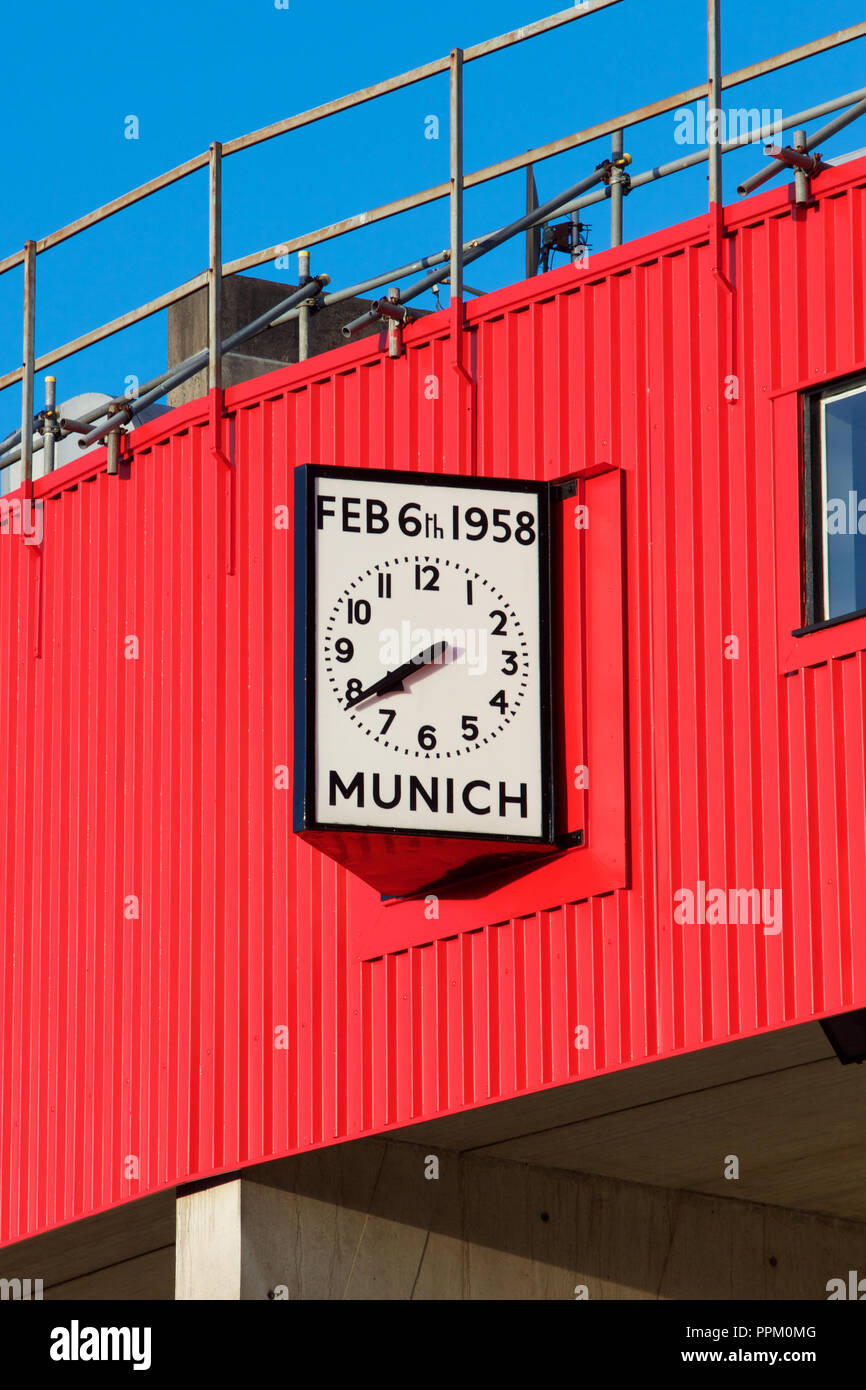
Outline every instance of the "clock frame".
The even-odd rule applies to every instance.
[[[550,502],[548,485],[523,480],[480,478],[385,469],[358,469],[304,464],[295,469],[295,694],[294,831],[387,895],[415,893],[475,874],[505,869],[556,847],[552,688]],[[317,487],[323,479],[336,484],[375,484],[383,494],[395,486],[416,495],[421,513],[443,489],[513,499],[515,518],[521,497],[532,499],[538,529],[533,548],[537,569],[537,614],[527,626],[537,638],[536,667],[530,706],[538,721],[537,805],[532,834],[423,826],[419,823],[390,825],[341,819],[337,806],[331,818],[317,803],[317,743],[320,697],[334,698],[334,644],[337,632],[332,632],[327,681],[332,688],[323,691],[319,658],[325,663],[317,574],[317,537],[326,520],[317,513]],[[507,599],[510,612],[534,611],[535,595],[509,595],[489,584],[481,557],[474,571],[466,561],[475,555],[468,536],[430,537],[390,529],[397,514],[390,514],[388,533],[382,536],[378,564],[368,565],[370,540],[368,534],[357,581],[403,564],[408,575],[423,559],[442,576],[446,566],[472,576]],[[405,763],[407,773],[437,769],[443,785],[458,784],[473,761],[471,751],[462,759],[455,750],[430,752],[423,749]],[[473,784],[492,792],[491,784],[481,779]],[[466,510],[453,518],[456,531]],[[504,815],[500,782],[499,819]],[[450,548],[447,560],[433,560]]]

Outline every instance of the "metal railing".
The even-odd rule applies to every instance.
[[[622,244],[623,197],[636,188],[708,160],[710,225],[715,241],[714,271],[725,279],[721,266],[722,154],[794,128],[793,148],[772,147],[773,162],[739,186],[745,194],[785,168],[794,169],[798,201],[808,196],[808,180],[824,166],[810,151],[866,111],[866,88],[851,92],[724,142],[717,122],[709,124],[707,147],[636,174],[626,174],[625,133],[638,125],[706,98],[710,112],[718,109],[723,92],[865,36],[865,21],[724,75],[720,71],[720,0],[707,0],[708,65],[706,82],[467,174],[463,168],[463,73],[464,65],[616,4],[621,0],[579,0],[574,7],[381,82],[220,145],[217,141],[202,153],[0,261],[0,276],[21,264],[24,273],[22,365],[0,376],[0,390],[22,382],[21,428],[0,442],[0,471],[20,460],[22,481],[31,491],[33,449],[46,448],[46,472],[51,470],[56,439],[78,432],[82,449],[108,438],[110,472],[116,464],[119,431],[148,405],[207,366],[209,393],[222,391],[222,355],[269,327],[299,318],[299,356],[308,352],[310,313],[425,271],[406,291],[395,289],[342,329],[347,338],[377,319],[390,325],[390,346],[399,351],[399,328],[411,315],[405,306],[424,291],[448,280],[456,329],[463,324],[463,268],[515,236],[532,233],[553,216],[570,213],[607,199],[611,204],[611,246]],[[222,162],[226,157],[447,71],[450,83],[450,180],[223,264],[222,260]],[[203,168],[208,168],[209,259],[207,268],[174,289],[42,355],[35,356],[35,305],[37,256]],[[46,378],[46,408],[34,416],[34,374],[166,309],[203,287],[208,291],[208,347],[145,384],[134,398],[117,397],[75,421],[58,419],[54,406],[54,378]],[[309,276],[309,248],[447,197],[450,202],[450,246],[348,287],[326,293],[327,275]],[[525,168],[530,182],[535,165],[609,136],[612,154],[576,184],[536,208],[529,198],[524,216],[470,241],[463,241],[463,192]],[[301,268],[299,288],[226,340],[220,338],[222,280],[298,251]],[[837,110],[843,113],[808,137],[800,126]]]

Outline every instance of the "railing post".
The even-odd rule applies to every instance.
[[[298,321],[298,361],[308,360],[309,353],[310,301],[306,300],[299,306]],[[298,252],[299,265],[299,287],[308,283],[310,278],[310,251],[305,249]]]
[[[541,228],[536,226],[527,229],[525,236],[525,250],[526,254],[525,273],[527,279],[536,276],[538,272],[541,244]],[[534,211],[538,205],[537,185],[534,175],[534,165],[530,164],[526,168],[526,205],[524,210],[528,213]]]
[[[463,50],[455,47],[450,54],[450,300],[455,312],[453,316],[455,333],[462,330],[463,284],[463,57]]]
[[[578,266],[584,264],[584,258],[583,254],[584,248],[580,243],[580,210],[576,209],[571,212],[570,216],[572,232],[572,239],[571,262],[573,266]]]
[[[795,190],[795,202],[800,205],[808,204],[810,196],[810,180],[806,171],[796,166],[794,170]],[[792,145],[793,149],[801,153],[808,153],[807,132],[803,129],[794,130]]]
[[[623,235],[623,213],[624,177],[620,168],[614,167],[611,174],[610,196],[611,208],[611,232],[610,237],[611,247],[618,247],[622,245]],[[611,134],[611,162],[615,167],[617,160],[622,158],[624,151],[624,130],[616,130]]]
[[[52,375],[47,375],[45,379],[45,403],[43,425],[43,439],[44,473],[50,473],[54,470],[56,415],[56,378]]]
[[[707,118],[708,124],[709,222],[712,274],[726,290],[732,291],[733,287],[723,267],[724,223],[722,168],[723,142],[722,117],[721,24],[720,12],[722,0],[707,0],[708,105]]]
[[[24,246],[23,333],[21,416],[21,477],[27,495],[32,491],[32,453],[34,394],[36,241],[28,240]]]
[[[209,148],[209,258],[208,281],[208,362],[207,369],[212,455],[225,466],[225,569],[227,574],[234,575],[235,525],[234,521],[235,501],[234,469],[223,447],[222,334],[221,294],[222,288],[221,211],[221,174],[222,146],[220,142],[212,142]]]
[[[208,391],[220,390],[222,386],[221,341],[221,299],[222,277],[221,226],[221,174],[222,146],[220,142],[212,142],[209,148],[209,261],[208,284]]]
[[[722,202],[722,133],[720,129],[721,67],[720,0],[707,0],[708,92],[708,126],[709,198],[711,214]]]
[[[476,384],[464,361],[465,344],[464,320],[463,193],[464,189],[463,160],[463,50],[455,47],[450,53],[450,228],[449,273],[451,312],[451,364],[458,375],[456,406],[452,419],[454,434],[450,448],[454,461],[465,459],[468,475],[474,475],[477,470]]]

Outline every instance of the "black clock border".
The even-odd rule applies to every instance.
[[[550,530],[551,495],[549,483],[517,479],[506,479],[391,469],[342,467],[337,465],[300,464],[294,470],[294,721],[293,832],[334,832],[443,839],[451,841],[481,841],[552,846],[556,844],[551,619],[552,581]],[[539,683],[540,687],[542,833],[537,836],[398,827],[371,826],[315,819],[316,662],[315,513],[315,480],[328,477],[423,487],[428,486],[521,493],[536,496],[538,508]]]

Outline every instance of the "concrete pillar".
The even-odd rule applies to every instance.
[[[236,1177],[210,1184],[202,1184],[179,1190],[177,1200],[176,1256],[176,1299],[217,1300],[237,1300],[241,1299],[242,1232],[241,1211],[242,1181]]]

